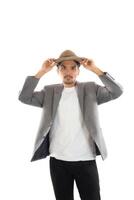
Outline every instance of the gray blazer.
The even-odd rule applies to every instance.
[[[76,81],[76,88],[79,102],[82,114],[86,125],[88,130],[92,137],[95,144],[96,150],[96,155],[101,155],[103,161],[107,156],[107,150],[105,142],[103,136],[99,121],[98,112],[98,105],[115,99],[119,97],[123,93],[123,89],[121,85],[115,81],[115,80],[107,71],[102,75],[98,76],[104,85],[104,86],[99,85],[94,82],[80,82]],[[22,102],[26,104],[43,108],[42,111],[41,119],[34,146],[33,155],[31,161],[42,159],[50,155],[49,150],[49,132],[54,120],[56,112],[61,96],[64,86],[62,83],[49,85],[44,86],[41,91],[34,91],[38,83],[39,79],[34,76],[27,76],[21,91],[19,91],[19,95],[18,99]]]

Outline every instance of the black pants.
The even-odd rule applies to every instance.
[[[100,193],[99,178],[96,160],[80,161],[66,161],[60,160],[50,156],[50,161],[49,159],[50,165],[50,173],[56,200],[74,200],[74,196],[73,191],[74,179],[76,183],[81,200],[101,200]]]

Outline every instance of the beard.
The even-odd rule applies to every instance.
[[[73,77],[69,76],[65,76],[67,77],[64,77],[63,82],[68,85],[71,85],[75,83],[75,79],[74,81]]]
[[[64,77],[64,80],[69,82],[73,80],[73,77],[69,76],[65,76],[67,77]]]

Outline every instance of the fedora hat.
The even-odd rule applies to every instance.
[[[60,58],[55,59],[55,61],[57,64],[61,62],[69,60],[73,60],[79,62],[80,64],[80,60],[81,62],[83,58],[76,55],[73,51],[69,50],[64,50],[66,51],[63,51],[59,57]]]

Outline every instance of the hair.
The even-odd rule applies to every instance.
[[[80,63],[79,62],[74,60],[74,62],[78,65],[76,66],[80,67]],[[59,68],[59,66],[60,66],[62,62],[58,62],[60,63],[57,63],[57,67]]]

